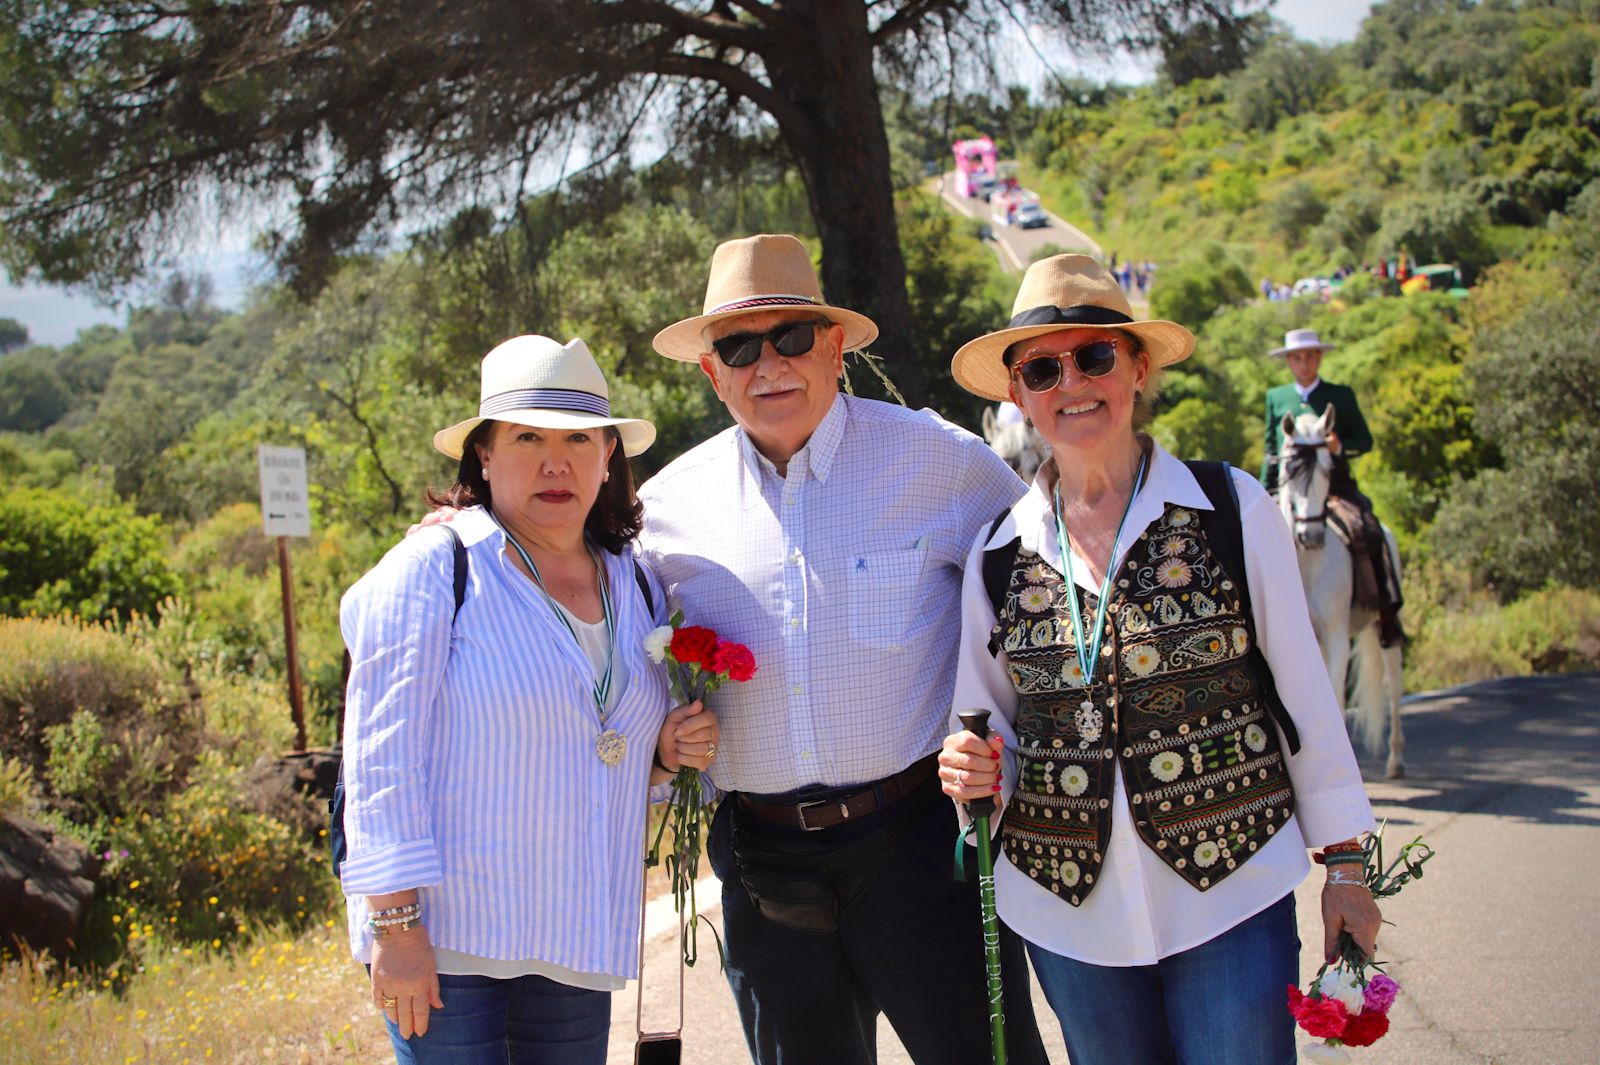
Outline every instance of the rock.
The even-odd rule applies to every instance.
[[[45,825],[14,814],[0,820],[0,941],[20,943],[35,951],[48,951],[57,958],[72,954],[77,944],[78,933],[92,903],[100,862],[85,846]]]

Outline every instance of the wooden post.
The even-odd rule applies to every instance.
[[[292,592],[292,572],[286,536],[277,536],[277,550],[281,582],[290,704],[296,731],[294,752],[303,754],[307,749],[307,736],[298,663],[297,644]]]

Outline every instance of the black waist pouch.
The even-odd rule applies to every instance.
[[[900,832],[889,818],[882,828],[835,849],[821,849],[793,839],[765,834],[745,823],[746,814],[736,810],[732,825],[732,850],[738,877],[758,912],[768,920],[785,927],[816,932],[836,932],[840,917],[871,887],[892,854]]]

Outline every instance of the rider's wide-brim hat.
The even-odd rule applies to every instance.
[[[756,312],[790,309],[808,309],[844,328],[844,352],[865,348],[879,335],[877,325],[864,314],[828,305],[823,299],[817,275],[806,247],[794,236],[764,234],[723,242],[713,254],[702,313],[667,326],[654,337],[653,346],[659,354],[682,361],[695,362],[710,348],[703,331],[714,322]]]
[[[538,334],[511,338],[492,349],[482,360],[479,414],[437,432],[432,439],[437,451],[460,460],[467,437],[483,421],[492,419],[540,428],[561,429],[585,429],[615,426],[625,454],[632,457],[646,450],[656,438],[655,426],[646,420],[612,417],[606,379],[584,341],[576,338],[564,344]]]
[[[1270,357],[1282,357],[1293,351],[1306,350],[1315,350],[1326,351],[1335,349],[1335,345],[1321,341],[1317,332],[1311,329],[1294,329],[1285,333],[1284,346],[1270,351]]]
[[[1113,328],[1136,336],[1156,367],[1170,365],[1190,356],[1196,341],[1189,329],[1166,320],[1135,320],[1125,293],[1107,268],[1089,255],[1063,254],[1042,259],[1028,267],[1016,298],[1009,326],[966,343],[953,356],[951,367],[955,381],[968,391],[994,401],[1009,400],[1009,372],[1003,360],[1007,347],[1024,340],[1069,328],[1092,326]]]

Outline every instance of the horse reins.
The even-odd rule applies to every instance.
[[[1284,466],[1283,483],[1285,487],[1304,478],[1308,479],[1313,475],[1317,465],[1316,453],[1329,447],[1326,442],[1304,443],[1287,444],[1284,456]],[[1311,524],[1325,524],[1328,519],[1327,502],[1324,498],[1322,510],[1315,514],[1293,515],[1295,521]]]

